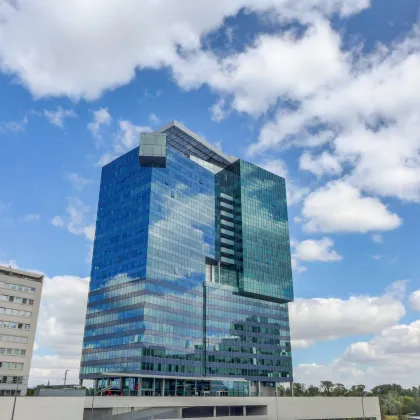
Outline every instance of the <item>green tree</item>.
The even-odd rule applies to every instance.
[[[307,388],[307,395],[310,396],[318,396],[320,395],[320,391],[319,387],[311,385]]]
[[[280,385],[278,388],[278,396],[285,396],[287,395],[286,390],[284,386],[285,385]]]
[[[293,395],[296,396],[304,396],[306,393],[306,389],[304,384],[295,382],[297,383],[293,383]]]
[[[333,387],[334,387],[334,383],[330,381],[321,381],[320,386],[325,396],[326,395],[331,395]]]
[[[365,385],[354,385],[350,388],[349,393],[349,395],[354,396],[363,396],[366,394],[365,387],[366,389]]]
[[[342,384],[340,383],[336,383],[332,391],[333,395],[336,396],[342,396],[346,395],[348,391],[346,387]]]

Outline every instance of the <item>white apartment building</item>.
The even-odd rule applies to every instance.
[[[0,265],[0,396],[26,395],[37,323],[43,282],[43,275],[18,270]]]

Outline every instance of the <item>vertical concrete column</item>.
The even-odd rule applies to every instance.
[[[142,394],[141,395],[142,391],[142,379],[143,378],[139,377],[138,382],[138,396],[141,396]]]
[[[244,418],[247,414],[246,410],[246,406],[243,406],[243,416]]]
[[[180,407],[176,410],[178,411],[177,418],[181,419],[182,417],[182,407]]]
[[[110,378],[106,378],[106,386],[104,387],[108,388],[110,385]],[[101,395],[102,397],[102,393],[101,391]],[[102,388],[103,390],[103,387]]]
[[[165,394],[165,378],[162,378],[162,389],[161,396],[164,396]]]
[[[216,417],[216,406],[213,406],[213,417]]]
[[[153,386],[152,395],[153,396],[155,396],[155,386],[156,378],[153,378],[153,383],[152,388]]]

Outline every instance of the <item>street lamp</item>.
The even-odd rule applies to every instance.
[[[363,419],[365,420],[365,416],[364,403],[364,399],[366,395],[364,391],[361,398],[362,409]]]
[[[69,371],[68,369],[65,370],[64,379],[63,377],[64,381],[64,385],[66,385],[67,377],[67,375]]]
[[[91,414],[91,420],[93,420],[94,404],[95,395],[99,394],[100,392],[102,396],[102,392],[106,391],[114,387],[112,386],[114,385],[110,385],[106,387],[101,389],[101,390],[96,391],[96,392],[94,391],[92,399]]]
[[[15,419],[14,418],[16,403],[17,395],[18,391],[18,387],[19,385],[23,385],[26,378],[22,377],[22,379],[23,380],[19,381],[19,377],[16,377],[16,387],[14,395],[14,401],[13,405],[12,412],[11,420]]]

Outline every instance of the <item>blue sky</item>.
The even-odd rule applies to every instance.
[[[229,153],[260,165],[287,178],[296,301],[291,308],[295,379],[310,384],[326,378],[348,384],[395,382],[415,385],[414,367],[420,368],[420,290],[418,253],[420,185],[420,121],[416,112],[420,104],[418,92],[420,56],[419,2],[415,0],[348,1],[309,0],[299,5],[290,0],[262,0],[256,5],[248,0],[202,2],[198,5],[186,0],[171,3],[127,0],[122,6],[115,0],[85,2],[36,0],[0,4],[0,141],[3,159],[0,168],[0,262],[38,270],[47,274],[31,382],[59,381],[64,369],[70,368],[71,377],[76,381],[100,176],[100,164],[137,146],[139,131],[155,129],[175,118]]]

